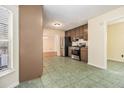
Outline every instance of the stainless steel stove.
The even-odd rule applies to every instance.
[[[72,57],[71,55],[72,58],[80,61],[81,60],[80,53],[80,48],[82,47],[74,46],[76,47],[72,47]]]

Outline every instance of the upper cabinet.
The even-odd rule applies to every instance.
[[[80,38],[80,28],[78,28],[80,27],[76,28],[75,32],[75,36],[76,38]]]
[[[83,38],[83,34],[84,34],[83,30],[83,26],[80,26],[79,29],[79,38]]]
[[[69,36],[68,32],[70,31],[66,31],[65,33],[65,37],[69,37]]]
[[[88,39],[88,24],[87,24],[80,26],[70,30],[66,31],[65,34],[66,37],[71,37],[71,40],[74,41],[76,39],[83,39],[87,41]]]
[[[86,40],[87,42],[88,38],[88,25],[84,25],[84,30],[83,28],[84,32],[83,30],[84,33],[83,37],[84,35],[84,40]]]

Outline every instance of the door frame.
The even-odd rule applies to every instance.
[[[104,60],[106,67],[105,65],[105,69],[107,69],[107,46],[108,40],[107,36],[108,32],[108,26],[110,23],[110,22],[121,19],[123,18],[124,20],[124,16],[118,16],[120,17],[115,17],[106,21],[104,21],[104,33],[105,31],[104,36],[104,40],[105,38],[104,43],[104,51],[105,49],[104,54],[104,58],[105,56]],[[119,23],[118,21],[117,23]]]

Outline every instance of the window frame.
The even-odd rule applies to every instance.
[[[14,69],[13,60],[13,15],[12,11],[11,11],[8,9],[2,6],[0,6],[0,8],[4,10],[9,12],[8,25],[8,40],[3,40],[4,41],[8,42],[8,49],[9,53],[8,54],[9,58],[8,61],[9,59],[8,63],[9,61],[7,69],[1,70],[0,73],[0,77],[4,76],[15,71]],[[1,38],[0,43],[2,40],[2,39]]]

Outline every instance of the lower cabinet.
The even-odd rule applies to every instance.
[[[81,47],[81,61],[86,62],[87,64],[88,60],[88,48],[87,47],[83,47],[82,49]]]

